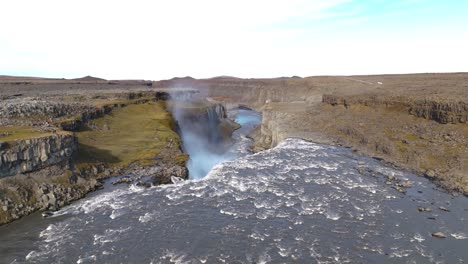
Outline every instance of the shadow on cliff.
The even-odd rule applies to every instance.
[[[76,160],[81,163],[118,163],[122,161],[117,157],[113,155],[111,151],[103,149],[100,149],[93,146],[80,143],[79,142],[78,149],[76,156]]]

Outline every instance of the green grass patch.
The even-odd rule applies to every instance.
[[[99,164],[103,163],[110,167],[121,166],[127,166],[135,162],[145,166],[154,164],[161,160],[171,159],[173,153],[177,153],[180,148],[180,140],[178,135],[173,129],[174,124],[171,116],[166,110],[163,102],[151,102],[143,104],[135,104],[113,110],[110,114],[92,121],[93,125],[76,133],[79,143],[78,158],[78,167],[82,167],[92,164]]]
[[[97,107],[102,107],[110,105],[126,105],[135,104],[139,102],[147,101],[151,101],[156,98],[153,96],[142,96],[144,97],[140,97],[132,99],[119,98],[117,99],[108,99],[94,100],[91,104]]]
[[[405,137],[405,139],[413,141],[419,141],[420,138],[419,137],[415,135],[410,133],[411,134],[407,134]]]
[[[32,138],[36,138],[53,135],[49,132],[40,131],[33,127],[10,126],[4,126],[6,127],[0,127],[0,141],[8,142],[9,141],[20,140]]]

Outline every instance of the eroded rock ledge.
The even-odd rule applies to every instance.
[[[69,160],[77,149],[78,145],[76,137],[70,134],[57,134],[46,137],[34,138],[5,143],[2,143],[0,154],[0,178],[15,175],[21,173],[26,173],[41,169],[42,168],[60,163]]]
[[[384,96],[370,95],[348,96],[343,96],[324,94],[321,102],[335,106],[338,105],[342,105],[346,107],[350,107],[353,105],[360,105],[372,107],[382,107],[405,111],[415,116],[436,121],[442,124],[453,123],[464,123],[468,122],[468,102],[439,99],[427,97],[423,99],[417,98],[398,96]]]

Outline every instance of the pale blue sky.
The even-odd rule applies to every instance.
[[[330,0],[326,1],[310,0],[291,0],[287,1],[269,0],[240,0],[234,1],[204,0],[192,1],[186,0],[164,1],[136,0],[128,1],[116,0],[110,1],[17,0],[0,3],[0,74],[74,78],[86,75],[92,75],[110,79],[118,78],[159,79],[190,75],[198,78],[225,75],[244,77],[260,77],[396,73],[468,71],[468,1],[456,0],[441,1],[405,0],[386,1],[382,0]]]

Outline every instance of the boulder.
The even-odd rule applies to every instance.
[[[426,177],[430,178],[434,178],[436,176],[435,171],[431,170],[427,170],[425,174]]]

